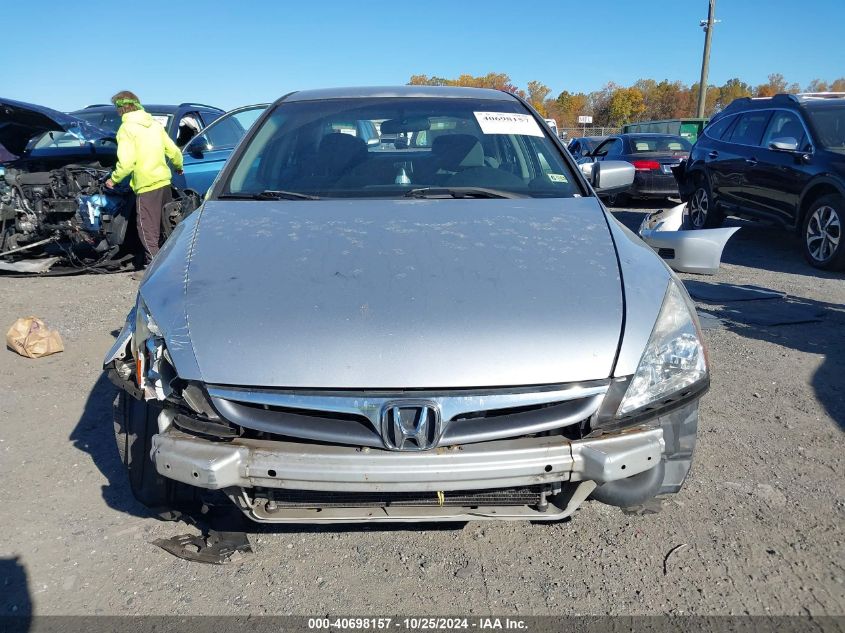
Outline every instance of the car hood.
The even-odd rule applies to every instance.
[[[113,137],[112,134],[73,116],[42,106],[0,98],[0,144],[9,152],[18,156],[22,155],[30,140],[36,136],[48,131],[62,131],[71,132],[79,136],[81,140],[90,141]]]
[[[597,198],[564,199],[435,200],[209,201],[189,232],[182,232],[179,248],[172,244],[141,286],[141,294],[159,324],[175,324],[168,343],[180,375],[216,384],[301,388],[415,389],[532,385],[600,379],[610,376],[619,344],[623,318],[623,300],[617,256],[606,220]]]

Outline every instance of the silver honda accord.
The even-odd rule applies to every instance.
[[[176,228],[146,273],[133,310],[103,365],[120,389],[115,406],[115,433],[134,495],[150,507],[172,506],[185,496],[229,498],[247,517],[259,522],[462,521],[485,519],[559,520],[572,514],[587,498],[626,508],[680,489],[689,471],[696,435],[699,400],[709,386],[708,361],[695,311],[684,288],[659,257],[608,213],[595,194],[623,190],[633,180],[633,166],[605,161],[580,170],[540,116],[520,98],[493,89],[406,87],[296,91],[277,100],[250,129],[213,184],[203,205]]]

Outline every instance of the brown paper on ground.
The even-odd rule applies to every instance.
[[[44,321],[36,317],[27,317],[16,320],[6,335],[7,346],[13,351],[25,357],[37,358],[64,351],[63,342],[57,331],[48,329]]]

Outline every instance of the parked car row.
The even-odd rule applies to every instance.
[[[845,93],[805,93],[738,99],[713,117],[692,146],[686,139],[676,135],[649,133],[624,133],[603,138],[589,137],[572,139],[567,148],[578,162],[598,162],[609,159],[629,161],[636,169],[636,178],[628,191],[606,197],[610,206],[627,204],[631,199],[679,197],[689,205],[687,223],[693,230],[719,227],[727,216],[769,221],[800,233],[804,257],[812,266],[832,270],[845,270],[845,240],[841,234],[845,221]],[[650,129],[648,124],[627,125],[625,129]]]
[[[650,133],[624,133],[603,137],[585,137],[573,139],[568,146],[570,153],[580,162],[598,162],[606,160],[623,161],[631,163],[635,167],[636,175],[633,183],[627,191],[608,196],[607,201],[613,206],[626,205],[631,198],[644,199],[663,199],[679,195],[678,186],[671,168],[676,167],[689,156],[691,145],[687,140],[677,135]]]

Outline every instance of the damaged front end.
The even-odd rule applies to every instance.
[[[104,183],[111,171],[98,165],[71,165],[45,172],[33,172],[22,169],[0,167],[0,269],[16,271],[15,261],[39,255],[66,259],[72,264],[81,266],[91,262],[114,257],[126,240],[127,232],[134,209],[134,196],[128,188],[106,189]]]
[[[104,187],[116,162],[116,142],[111,134],[74,117],[41,106],[0,99],[0,199],[0,271],[16,273],[44,273],[60,262],[71,269],[117,269],[129,265],[135,250],[132,245],[137,236],[134,228],[135,198],[127,183],[111,188]],[[166,237],[182,217],[198,206],[199,200],[188,198],[174,189],[174,201],[164,210],[162,232]]]

